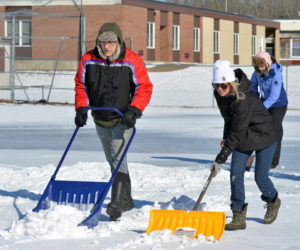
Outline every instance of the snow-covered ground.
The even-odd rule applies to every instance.
[[[288,110],[284,123],[284,135],[281,162],[279,168],[270,172],[271,178],[279,192],[282,204],[277,220],[272,225],[263,225],[263,217],[266,210],[260,198],[260,193],[254,181],[253,169],[245,175],[246,196],[248,201],[247,230],[232,232],[225,231],[219,242],[209,241],[202,238],[192,239],[170,235],[169,230],[153,232],[149,235],[145,234],[149,220],[150,209],[176,209],[191,210],[205,183],[210,171],[210,165],[219,150],[219,145],[222,135],[223,121],[218,110],[209,107],[212,103],[210,82],[211,76],[197,69],[195,74],[191,67],[181,71],[162,73],[150,73],[150,78],[154,84],[154,93],[150,104],[137,124],[137,133],[129,150],[128,159],[132,183],[132,190],[136,208],[124,214],[118,222],[111,222],[105,212],[107,204],[110,200],[110,192],[105,200],[101,220],[95,228],[78,227],[77,224],[87,217],[88,213],[69,206],[53,206],[49,209],[34,214],[31,210],[35,207],[56,167],[75,128],[74,122],[74,110],[73,106],[0,104],[0,249],[155,249],[300,249],[300,244],[298,239],[300,219],[300,172],[299,168],[300,134],[300,110]],[[111,174],[93,124],[90,118],[87,125],[80,130],[58,174],[57,179],[65,180],[108,181]],[[230,210],[229,159],[217,177],[212,181],[200,206],[201,211],[224,211],[229,222],[232,215]],[[196,102],[210,103],[207,108],[199,108]],[[67,83],[65,78],[58,79],[58,83]],[[4,98],[5,92],[0,91],[0,98]],[[65,94],[66,99],[71,98],[70,94]],[[199,88],[195,87],[196,81],[200,84]],[[52,98],[57,98],[54,91]]]
[[[197,64],[188,66],[186,69],[162,73],[156,72],[150,72],[150,77],[155,87],[151,102],[151,106],[182,107],[215,107],[215,102],[211,91],[212,69],[212,65],[206,65]],[[38,101],[44,99],[50,102],[74,103],[74,80],[75,72],[59,72],[55,75],[51,72],[23,72],[16,75],[15,85],[17,88],[14,93],[15,100],[21,100]],[[300,97],[299,78],[300,66],[284,66],[283,71],[283,79],[285,88],[288,95],[289,103],[289,109],[300,109]],[[247,66],[235,66],[233,68],[240,67],[250,79],[253,72],[253,67]],[[10,90],[2,90],[0,93],[0,99],[11,99],[11,94]],[[153,64],[147,67],[153,67]]]

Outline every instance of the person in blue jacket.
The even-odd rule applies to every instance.
[[[260,52],[256,54],[253,60],[255,70],[252,75],[251,79],[252,85],[252,89],[255,93],[259,94],[262,100],[264,105],[271,115],[276,133],[277,139],[277,147],[272,161],[271,168],[274,169],[279,165],[280,154],[281,150],[281,143],[283,135],[283,128],[282,123],[287,110],[288,101],[286,92],[283,85],[282,67],[280,63],[276,62],[275,58],[271,58],[270,54],[266,52]]]

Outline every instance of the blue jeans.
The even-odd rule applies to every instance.
[[[112,174],[119,162],[131,136],[133,132],[133,128],[128,128],[125,124],[121,124],[120,121],[112,128],[104,128],[100,126],[96,125],[96,129],[98,136],[100,139],[105,153],[106,159],[110,165]],[[121,172],[125,174],[129,174],[128,170],[127,159],[127,155],[125,155],[121,164],[118,172]]]
[[[249,151],[245,152],[234,151],[232,155],[231,168],[230,173],[231,195],[231,207],[232,211],[242,211],[243,206],[245,203],[245,199],[244,178],[245,168],[247,161],[251,155],[253,151]],[[277,195],[277,191],[274,186],[269,176],[269,171],[276,147],[277,143],[274,144],[266,148],[260,150],[256,150],[255,175],[255,181],[258,187],[262,194],[261,196],[262,200],[268,202],[273,200]]]

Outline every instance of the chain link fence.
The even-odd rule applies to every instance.
[[[182,70],[163,72],[149,72],[149,76],[154,86],[153,93],[150,104],[154,106],[177,107],[216,107],[216,105],[210,82],[212,78],[213,70],[212,65],[196,65],[194,64]],[[74,78],[77,71],[16,71],[15,102],[36,102],[69,104],[74,105]],[[288,96],[289,105],[288,106],[289,109],[300,109],[300,90],[298,86],[300,77],[300,66],[283,66],[283,72],[284,86]],[[11,90],[9,87],[0,89],[0,99],[5,100],[10,100]],[[250,79],[253,72],[253,67],[247,66],[241,66],[235,65],[234,67],[240,67],[247,75]],[[153,65],[145,65],[151,68]]]
[[[74,77],[74,71],[77,68],[79,60],[85,51],[85,17],[80,7],[76,4],[76,0],[69,0],[73,7],[66,15],[63,10],[57,9],[52,14],[50,10],[43,7],[52,2],[51,0],[45,4],[33,7],[7,7],[6,12],[0,14],[0,25],[4,28],[0,34],[0,99],[9,100],[13,102],[55,102],[52,94],[53,90],[63,97],[65,91],[71,91],[70,87],[60,80],[68,77]],[[62,22],[68,29],[60,28]]]

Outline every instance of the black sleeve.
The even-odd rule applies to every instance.
[[[240,100],[233,105],[232,106],[233,110],[232,111],[233,117],[232,115],[231,127],[225,142],[224,145],[225,146],[230,149],[231,152],[235,150],[238,146],[240,144],[246,140],[247,134],[248,129],[252,114],[254,105],[250,105],[252,104],[246,100],[248,99],[243,99],[245,100]]]

